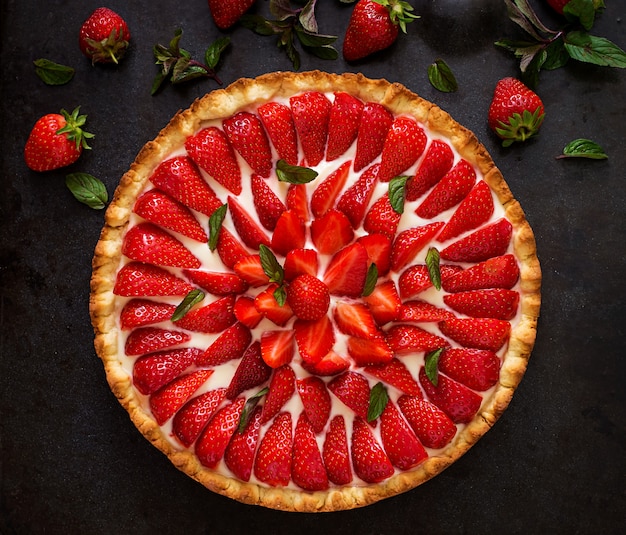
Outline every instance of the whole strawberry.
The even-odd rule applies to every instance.
[[[234,25],[249,8],[254,4],[254,0],[230,0],[226,1],[222,0],[208,0],[208,4],[211,12],[212,17],[217,27],[223,30],[229,28]]]
[[[387,48],[395,42],[400,30],[406,33],[406,24],[418,17],[410,13],[414,8],[407,2],[400,0],[359,0],[355,6],[351,15],[346,32],[343,47],[344,58],[348,61],[354,61],[365,57],[373,53]]]
[[[129,45],[130,33],[127,24],[121,16],[106,7],[100,7],[95,10],[80,28],[79,37],[79,46],[84,55],[94,63],[113,63],[117,64],[124,55]]]
[[[86,120],[86,115],[79,115],[79,106],[70,114],[65,110],[61,110],[60,114],[47,114],[40,118],[35,124],[27,140],[24,151],[24,155],[27,166],[34,171],[49,171],[70,165],[76,161],[82,153],[83,149],[90,149],[86,140],[95,136],[82,130]]]
[[[489,108],[488,117],[488,125],[503,141],[503,146],[507,147],[516,141],[524,141],[537,134],[544,119],[544,108],[540,97],[533,91],[516,78],[508,77],[500,80],[496,85],[492,101]]]

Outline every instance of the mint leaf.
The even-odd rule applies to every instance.
[[[429,353],[425,357],[425,372],[427,377],[436,388],[438,384],[438,363],[444,348],[440,348]]]
[[[406,183],[409,177],[407,176],[398,176],[390,179],[388,190],[388,195],[390,203],[396,213],[401,214],[404,212],[405,192]]]
[[[370,295],[373,291],[376,285],[378,278],[378,269],[375,263],[372,263],[368,269],[365,283],[362,295],[365,297],[366,296]]]
[[[426,258],[426,263],[428,270],[430,279],[437,290],[441,290],[440,256],[439,251],[434,247],[430,247],[427,253]]]
[[[77,200],[93,209],[100,209],[104,208],[108,199],[108,194],[105,185],[98,179],[87,173],[73,173],[67,175],[65,180],[66,185]]]
[[[261,263],[264,273],[269,277],[270,281],[279,284],[283,284],[284,272],[283,268],[277,260],[272,251],[268,247],[263,244],[261,244],[259,248]]]
[[[370,395],[370,400],[367,415],[367,421],[371,422],[377,419],[383,412],[389,400],[388,394],[382,382],[378,382],[371,390]]]
[[[281,159],[277,162],[276,171],[278,180],[293,184],[305,184],[310,182],[316,178],[319,174],[314,170],[306,167],[288,164],[286,161]]]
[[[563,150],[563,154],[557,157],[557,159],[570,158],[606,159],[608,158],[608,156],[600,145],[588,139],[581,138],[572,141],[565,146]]]
[[[211,251],[213,251],[216,249],[218,241],[221,228],[226,215],[227,208],[227,204],[223,204],[212,213],[209,219],[209,239],[208,244]]]
[[[596,11],[593,0],[571,0],[563,7],[563,13],[567,20],[575,22],[578,21],[585,30],[590,30],[594,24]]]
[[[189,292],[185,297],[181,303],[177,306],[170,320],[174,322],[179,320],[187,314],[191,309],[191,308],[204,299],[205,293],[198,289],[194,289]]]
[[[46,59],[42,58],[34,61],[35,71],[41,80],[48,85],[63,85],[69,82],[74,77],[75,70],[71,67],[56,63]]]
[[[266,387],[260,391],[246,400],[244,407],[242,411],[238,425],[237,431],[240,433],[244,432],[246,428],[251,416],[254,409],[257,405],[263,396],[265,396],[268,392],[270,388]]]
[[[610,41],[606,38],[593,36],[581,31],[572,31],[565,36],[564,41],[565,48],[572,58],[579,61],[604,66],[622,68],[626,68],[626,52]]]
[[[428,67],[428,77],[431,84],[438,90],[442,92],[454,92],[458,90],[458,84],[452,71],[443,59],[438,59]]]
[[[215,69],[220,60],[223,51],[227,48],[230,43],[230,38],[226,37],[221,37],[212,43],[207,49],[205,53],[205,61],[208,67]]]

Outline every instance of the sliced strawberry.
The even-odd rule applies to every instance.
[[[133,210],[135,213],[146,220],[165,228],[179,233],[197,241],[206,243],[208,240],[208,236],[194,215],[187,206],[169,196],[164,192],[157,189],[152,189],[142,194],[135,203]]]
[[[270,231],[274,230],[279,217],[286,210],[286,206],[274,192],[263,178],[257,174],[253,174],[251,178],[251,190],[253,198],[253,202],[260,222],[264,228]]]
[[[370,389],[368,381],[362,374],[352,371],[346,371],[331,380],[327,385],[328,389],[345,405],[353,411],[358,416],[366,420],[370,401]]]
[[[344,154],[357,138],[360,121],[364,103],[355,97],[345,92],[335,92],[333,104],[330,112],[329,123],[329,131],[326,155],[326,161],[332,161]]]
[[[215,468],[223,457],[226,449],[231,439],[237,428],[238,424],[245,402],[245,398],[241,397],[217,411],[206,426],[197,440],[195,446],[195,454],[203,465],[211,468]]]
[[[391,261],[391,240],[386,236],[382,234],[367,234],[357,239],[357,241],[365,247],[367,251],[369,262],[376,264],[378,276],[381,277],[385,276],[389,272]]]
[[[223,331],[206,349],[200,358],[198,358],[196,364],[202,366],[216,366],[232,360],[241,358],[252,341],[252,336],[249,328],[242,323],[238,322]]]
[[[407,470],[416,466],[425,460],[428,456],[424,448],[391,400],[389,400],[384,409],[380,417],[381,423],[381,439],[383,447],[389,458],[390,462],[400,470]]]
[[[349,220],[342,211],[334,209],[330,209],[322,216],[313,220],[310,227],[311,238],[317,250],[321,254],[325,254],[332,255],[353,241],[354,237],[354,231]]]
[[[125,344],[125,354],[129,356],[136,356],[166,349],[189,341],[191,338],[190,334],[184,332],[154,327],[142,327],[131,332],[127,338]]]
[[[457,292],[489,288],[501,288],[510,289],[515,285],[519,278],[520,274],[518,263],[513,255],[509,254],[486,260],[458,273],[451,277],[442,280],[442,286],[445,291],[453,293]]]
[[[225,390],[223,387],[203,393],[189,400],[185,404],[174,416],[172,423],[172,430],[175,437],[187,448],[195,441],[202,431],[207,423],[217,411],[224,398]]]
[[[259,254],[253,254],[241,259],[235,264],[233,268],[237,276],[243,281],[253,287],[257,287],[267,285],[270,281],[262,266],[261,258]]]
[[[465,347],[480,349],[487,349],[496,352],[506,343],[510,335],[511,326],[508,321],[488,318],[454,318],[439,323],[439,328],[444,335]]]
[[[331,350],[317,363],[308,363],[304,361],[301,362],[302,366],[310,373],[320,376],[333,376],[348,370],[351,364],[349,359]]]
[[[460,203],[469,193],[473,187],[476,181],[476,174],[474,168],[466,160],[461,159],[436,185],[417,208],[414,212],[420,217],[426,219],[430,219]]]
[[[297,379],[296,386],[306,414],[313,430],[316,434],[322,432],[325,427],[329,417],[331,409],[331,398],[324,382],[319,377],[313,376],[309,376],[303,378]]]
[[[191,310],[181,318],[175,322],[178,327],[196,332],[211,333],[219,333],[234,324],[236,319],[233,313],[233,308],[235,299],[233,295],[228,295],[217,299],[209,304]]]
[[[417,254],[427,245],[431,242],[444,225],[444,222],[434,222],[429,224],[404,230],[397,235],[393,243],[391,254],[391,267],[392,271],[398,272],[414,260]]]
[[[300,218],[295,210],[288,209],[282,213],[278,220],[273,234],[271,240],[271,247],[274,252],[284,256],[293,249],[303,248],[306,242],[306,229],[304,221]]]
[[[298,165],[298,147],[297,136],[292,114],[290,108],[283,104],[275,102],[269,102],[260,106],[257,110],[259,116],[280,159],[284,160],[291,165]]]
[[[454,155],[450,146],[445,142],[441,140],[433,140],[428,147],[415,175],[407,181],[405,189],[405,197],[407,201],[415,201],[441,180],[452,167],[454,162]]]
[[[406,394],[414,396],[423,396],[418,383],[412,375],[404,363],[396,358],[394,358],[385,364],[365,366],[364,372],[378,378],[386,384],[394,387]]]
[[[201,263],[178,239],[153,223],[145,222],[131,227],[127,232],[123,240],[122,253],[132,260],[163,266],[190,268],[199,268]]]
[[[422,154],[426,146],[427,139],[423,128],[413,119],[407,116],[398,116],[394,120],[389,131],[382,151],[381,160],[381,166],[379,174],[379,180],[386,182],[399,175],[412,166]]]
[[[360,296],[363,292],[367,274],[368,266],[368,258],[366,249],[359,242],[355,242],[340,250],[333,256],[326,269],[323,280],[327,286],[331,295],[341,296],[356,297]]]
[[[164,269],[157,266],[135,262],[130,262],[122,267],[118,273],[113,291],[115,295],[124,296],[184,296],[194,289],[192,285]]]
[[[364,168],[372,162],[381,154],[389,131],[393,122],[393,117],[392,113],[379,103],[369,102],[365,104],[361,114],[361,118],[358,131],[356,153],[354,164],[354,170],[357,172]]]
[[[474,229],[487,222],[494,212],[494,207],[492,195],[490,188],[484,180],[479,180],[458,207],[450,218],[441,232],[437,237],[437,241],[444,242]]]
[[[336,201],[344,186],[348,177],[352,161],[346,161],[333,171],[317,185],[311,196],[311,212],[316,219],[326,214],[329,210],[335,206]]]
[[[314,276],[317,276],[318,268],[318,259],[317,252],[312,249],[299,248],[290,250],[286,255],[285,261],[283,267],[285,280],[291,281],[300,275],[307,274]]]
[[[469,388],[479,391],[484,391],[490,388],[496,384],[499,378],[501,362],[497,354],[488,350],[461,348],[448,348],[442,353],[438,363],[439,370],[454,380],[463,384]]]
[[[230,232],[226,228],[222,227],[219,232],[217,244],[217,251],[220,258],[226,266],[232,269],[237,262],[243,258],[248,256],[250,253],[238,239]]]
[[[205,181],[195,163],[188,156],[177,156],[161,162],[150,177],[151,182],[159,189],[189,208],[210,216],[222,203],[206,181]]]
[[[343,415],[335,415],[331,421],[324,441],[322,453],[324,463],[327,473],[328,479],[337,485],[347,485],[353,480],[351,465],[350,455],[348,447],[347,433]]]
[[[293,440],[293,453],[291,470],[293,482],[299,487],[308,491],[319,491],[327,489],[329,485],[328,479],[314,431],[307,417],[306,413],[302,412],[299,417],[296,424]]]
[[[246,426],[242,432],[237,431],[233,434],[224,454],[224,461],[229,470],[238,478],[243,481],[249,481],[252,472],[254,460],[259,438],[261,426],[260,419],[262,408],[257,406],[253,410]]]
[[[184,275],[192,282],[213,295],[219,296],[223,296],[231,294],[238,294],[242,293],[248,289],[248,282],[244,281],[241,277],[234,273],[196,270],[184,270]]]
[[[324,158],[328,134],[328,126],[332,104],[324,94],[313,91],[309,91],[293,96],[289,99],[295,126],[306,161],[307,166],[314,167]]]
[[[386,333],[386,338],[389,345],[396,355],[404,355],[417,352],[430,352],[440,348],[450,345],[446,340],[421,328],[414,325],[396,324],[391,327]]]
[[[223,129],[231,144],[235,149],[239,153],[252,169],[256,173],[265,178],[269,177],[272,170],[272,154],[268,138],[264,128],[259,118],[254,114],[246,111],[242,111],[223,120],[222,124]]]
[[[143,395],[150,395],[177,377],[194,363],[202,353],[202,350],[197,348],[182,348],[172,350],[155,352],[141,357],[136,360],[133,366],[133,384]]]
[[[228,200],[228,205],[232,220],[236,230],[244,244],[253,249],[258,250],[261,244],[270,247],[270,239],[261,227],[233,197],[229,195]]]
[[[363,300],[367,305],[371,312],[377,324],[381,326],[397,319],[399,315],[402,304],[394,280],[387,280],[376,285],[373,291],[368,296],[364,296]]]
[[[291,398],[295,392],[296,384],[296,377],[292,368],[287,363],[274,369],[270,381],[268,393],[266,395],[261,418],[261,424],[264,424],[274,418]],[[264,342],[262,337],[261,343],[262,349],[262,355]]]
[[[354,419],[351,441],[351,456],[355,474],[360,478],[367,483],[378,483],[390,477],[394,473],[394,469],[389,458],[374,436],[372,431],[363,418],[356,416]]]
[[[259,313],[255,305],[255,300],[252,296],[244,295],[237,298],[234,305],[233,312],[238,321],[251,329],[255,328],[264,317],[263,313]]]
[[[403,322],[411,322],[415,323],[426,322],[437,322],[456,317],[453,313],[446,309],[438,307],[426,301],[415,299],[416,300],[405,301],[401,307],[398,321]]]
[[[140,298],[136,298],[128,301],[124,306],[120,314],[120,326],[122,330],[126,330],[138,327],[162,322],[170,319],[176,308],[176,305],[168,304]]]
[[[276,416],[273,422],[261,439],[254,462],[254,474],[258,480],[274,487],[288,485],[291,478],[291,473],[293,438],[291,413],[283,412]]]
[[[162,425],[174,415],[208,379],[213,374],[213,370],[199,370],[178,377],[155,392],[150,396],[149,403],[151,411],[158,425]]]
[[[319,362],[332,348],[335,342],[334,330],[329,317],[325,315],[319,319],[314,321],[295,320],[293,327],[297,345],[300,356],[305,363],[313,365]]]
[[[449,444],[456,433],[457,429],[454,423],[444,412],[431,402],[420,397],[404,395],[400,397],[397,403],[404,416],[423,446],[428,448],[439,449]]]
[[[292,361],[295,349],[294,340],[294,333],[290,330],[269,330],[263,332],[261,336],[261,354],[265,363],[272,368],[278,368]]]
[[[363,229],[370,234],[379,233],[384,235],[393,241],[401,218],[401,214],[397,213],[392,206],[387,193],[375,201],[366,214],[363,224]]]
[[[286,301],[282,306],[277,302],[274,293],[278,287],[276,284],[270,284],[267,288],[258,294],[255,299],[255,306],[258,312],[278,326],[284,326],[293,316],[293,311]]]
[[[285,202],[288,209],[294,211],[301,220],[305,223],[309,221],[310,217],[308,203],[307,189],[305,184],[290,184],[287,193]]]
[[[435,387],[426,374],[424,366],[419,371],[419,381],[429,400],[442,410],[455,423],[467,423],[471,421],[479,410],[483,397],[457,382],[439,373],[436,386]]]
[[[328,289],[325,284],[316,277],[308,274],[302,274],[295,278],[289,285],[287,291],[287,300],[295,316],[301,320],[310,320],[314,321],[319,319],[327,313],[330,303],[330,295]]]
[[[507,220],[503,218],[470,234],[451,244],[440,252],[440,257],[446,260],[462,262],[480,262],[496,256],[504,255],[507,251],[511,240],[512,232],[512,224]]]
[[[261,347],[260,342],[255,341],[248,347],[239,363],[228,387],[225,396],[228,399],[233,400],[244,391],[260,385],[266,382],[270,377],[272,369],[263,361],[261,354]]]
[[[224,132],[216,127],[208,127],[201,130],[194,135],[187,138],[185,145],[187,152],[194,162],[205,171],[220,184],[235,195],[241,194],[242,189],[240,168],[233,148]]]
[[[427,266],[424,264],[416,264],[406,269],[400,276],[398,280],[398,286],[402,299],[407,299],[413,297],[427,289],[432,287],[433,285]],[[457,274],[463,270],[460,266],[443,264],[440,267],[440,274],[442,283]]]
[[[372,365],[378,365],[388,363],[393,357],[393,352],[383,336],[379,336],[367,339],[354,337],[349,337],[347,343],[347,349],[350,356],[354,361],[356,365],[362,367]]]
[[[341,196],[337,202],[337,209],[344,213],[350,221],[354,229],[359,228],[364,219],[366,210],[369,205],[371,199],[378,180],[378,172],[380,168],[380,164],[375,164],[366,169],[359,177]]]
[[[444,303],[456,311],[468,316],[479,318],[494,318],[504,320],[509,320],[516,316],[519,302],[519,293],[512,290],[495,288],[491,289],[476,290],[444,295]]]
[[[333,310],[333,317],[338,328],[344,334],[361,338],[372,338],[380,335],[380,332],[368,307],[362,303],[337,301]]]

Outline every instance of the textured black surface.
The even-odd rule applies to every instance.
[[[413,1],[420,18],[390,51],[354,65],[303,56],[302,70],[317,68],[335,72],[352,71],[400,82],[436,103],[477,134],[494,157],[535,230],[544,279],[542,312],[537,343],[526,375],[504,417],[467,455],[432,481],[408,493],[356,511],[316,515],[289,514],[243,505],[209,492],[177,470],[137,432],[107,386],[101,364],[94,353],[88,311],[90,263],[104,215],[76,202],[63,183],[68,171],[88,171],[103,180],[111,193],[143,144],[154,137],[174,113],[217,85],[208,79],[164,91],[154,98],[148,95],[155,68],[151,46],[168,42],[177,27],[184,28],[182,46],[198,57],[220,33],[211,22],[206,1],[112,0],[105,4],[124,15],[132,32],[132,49],[118,68],[94,67],[81,55],[76,42],[81,23],[101,1],[5,0],[0,5],[1,66],[0,315],[0,533],[15,534],[232,533],[496,533],[619,533],[625,526],[626,427],[625,422],[626,336],[626,159],[624,137],[626,84],[625,71],[579,64],[543,74],[538,89],[548,112],[539,139],[504,150],[485,126],[492,88],[500,77],[517,74],[514,59],[492,45],[497,38],[517,35],[499,0]],[[31,126],[40,115],[79,105],[89,117],[89,130],[97,134],[92,150],[69,169],[43,175],[28,171],[21,154]],[[226,33],[234,40],[219,73],[224,82],[291,67],[272,41],[240,27]],[[608,8],[593,31],[626,47],[626,2],[607,0]],[[64,87],[47,87],[35,76],[31,61],[41,56],[76,67],[75,79]],[[610,156],[608,161],[556,161],[565,143],[580,136],[599,142]],[[321,32],[342,36],[351,8],[333,0],[323,0],[317,9]],[[427,82],[426,67],[437,57],[447,60],[461,85],[458,93],[440,94]],[[266,13],[268,2],[259,0],[257,10]]]

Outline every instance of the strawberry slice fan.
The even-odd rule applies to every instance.
[[[540,304],[541,273],[532,230],[498,168],[475,136],[435,105],[397,84],[353,74],[311,73],[272,73],[209,93],[170,121],[154,140],[147,143],[121,181],[108,210],[93,261],[90,307],[96,351],[103,363],[109,385],[139,431],[180,470],[214,492],[245,503],[289,511],[336,511],[365,506],[414,488],[440,473],[468,450],[501,418],[524,374],[534,344]]]

